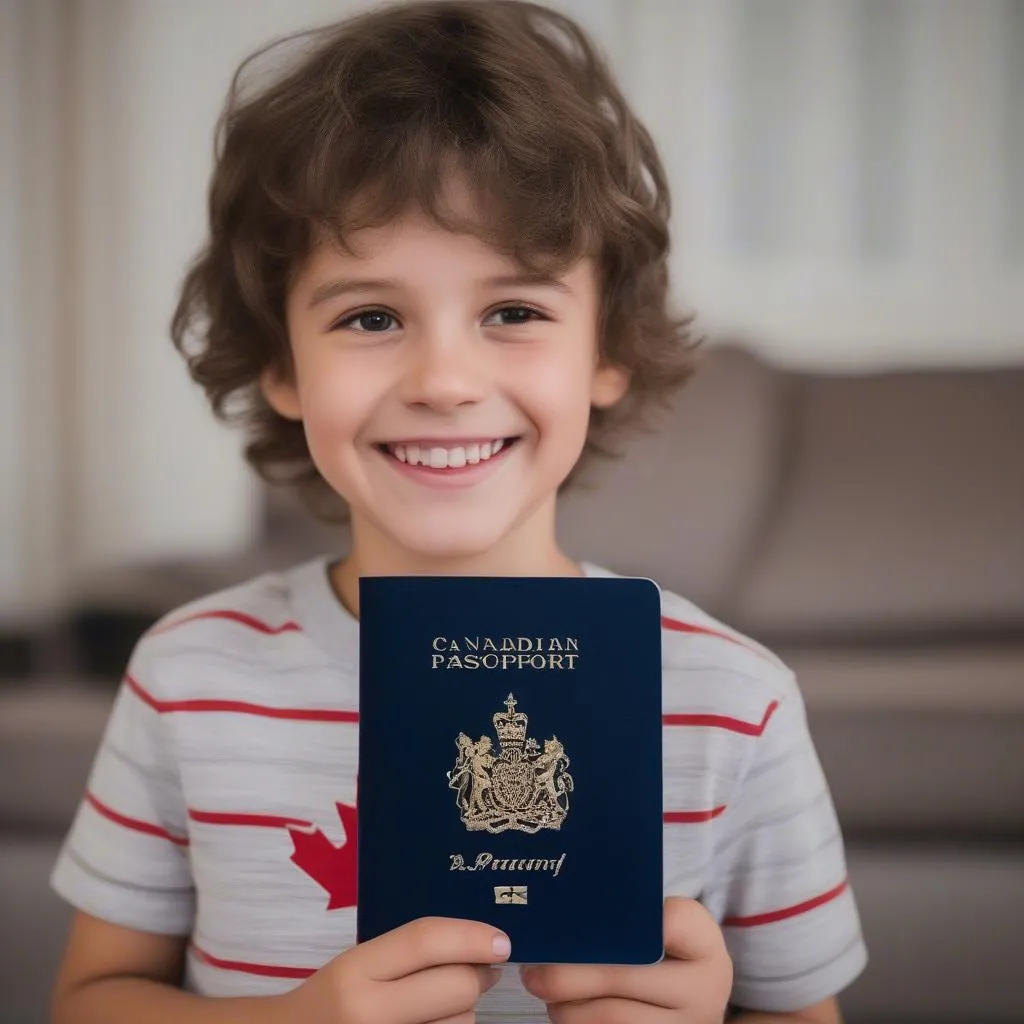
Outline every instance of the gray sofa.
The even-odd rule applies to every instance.
[[[842,999],[852,1024],[1024,1021],[1024,991],[1019,983],[1024,957],[1024,369],[833,377],[779,372],[737,349],[712,349],[700,374],[665,414],[662,432],[636,438],[629,459],[595,466],[565,498],[559,528],[570,552],[625,573],[650,575],[777,650],[800,674],[814,733],[847,836],[851,873],[872,954],[869,969]],[[67,913],[46,891],[46,875],[83,783],[116,680],[100,678],[8,683],[0,693],[0,1023],[32,1024],[45,1019],[45,993],[60,950]],[[81,595],[84,646],[118,621],[128,632],[182,600],[266,568],[305,557],[329,543],[325,532],[300,520],[287,502],[268,501],[267,542],[251,555],[215,566],[135,566],[91,582]],[[95,666],[103,653],[83,651],[82,664]]]

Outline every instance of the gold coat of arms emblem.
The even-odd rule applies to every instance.
[[[462,821],[468,830],[498,833],[511,829],[534,834],[543,828],[559,829],[569,811],[569,794],[573,789],[573,778],[567,771],[570,762],[562,744],[554,735],[540,748],[535,739],[527,737],[528,717],[516,709],[517,702],[511,692],[505,702],[506,711],[495,713],[492,719],[498,742],[497,750],[490,736],[483,735],[476,742],[462,731],[455,741],[458,753],[454,768],[447,773],[450,788],[456,791],[456,801]]]

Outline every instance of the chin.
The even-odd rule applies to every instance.
[[[433,561],[463,561],[486,556],[500,544],[506,534],[491,527],[485,531],[460,529],[449,527],[443,529],[415,530],[397,538],[405,549],[418,558]]]

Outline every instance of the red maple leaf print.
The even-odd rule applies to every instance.
[[[329,896],[327,910],[356,906],[356,886],[357,816],[356,808],[339,802],[335,805],[344,830],[345,840],[341,846],[335,846],[319,828],[289,825],[288,830],[293,842],[294,850],[291,860],[325,890]]]

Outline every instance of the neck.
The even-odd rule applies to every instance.
[[[432,556],[406,550],[383,537],[369,524],[354,519],[352,523],[352,543],[349,555],[331,570],[332,585],[343,605],[357,618],[359,613],[359,578],[365,576],[432,575],[439,576],[581,576],[581,567],[559,548],[555,535],[555,508],[553,503],[539,511],[499,544],[486,552],[448,556]]]

